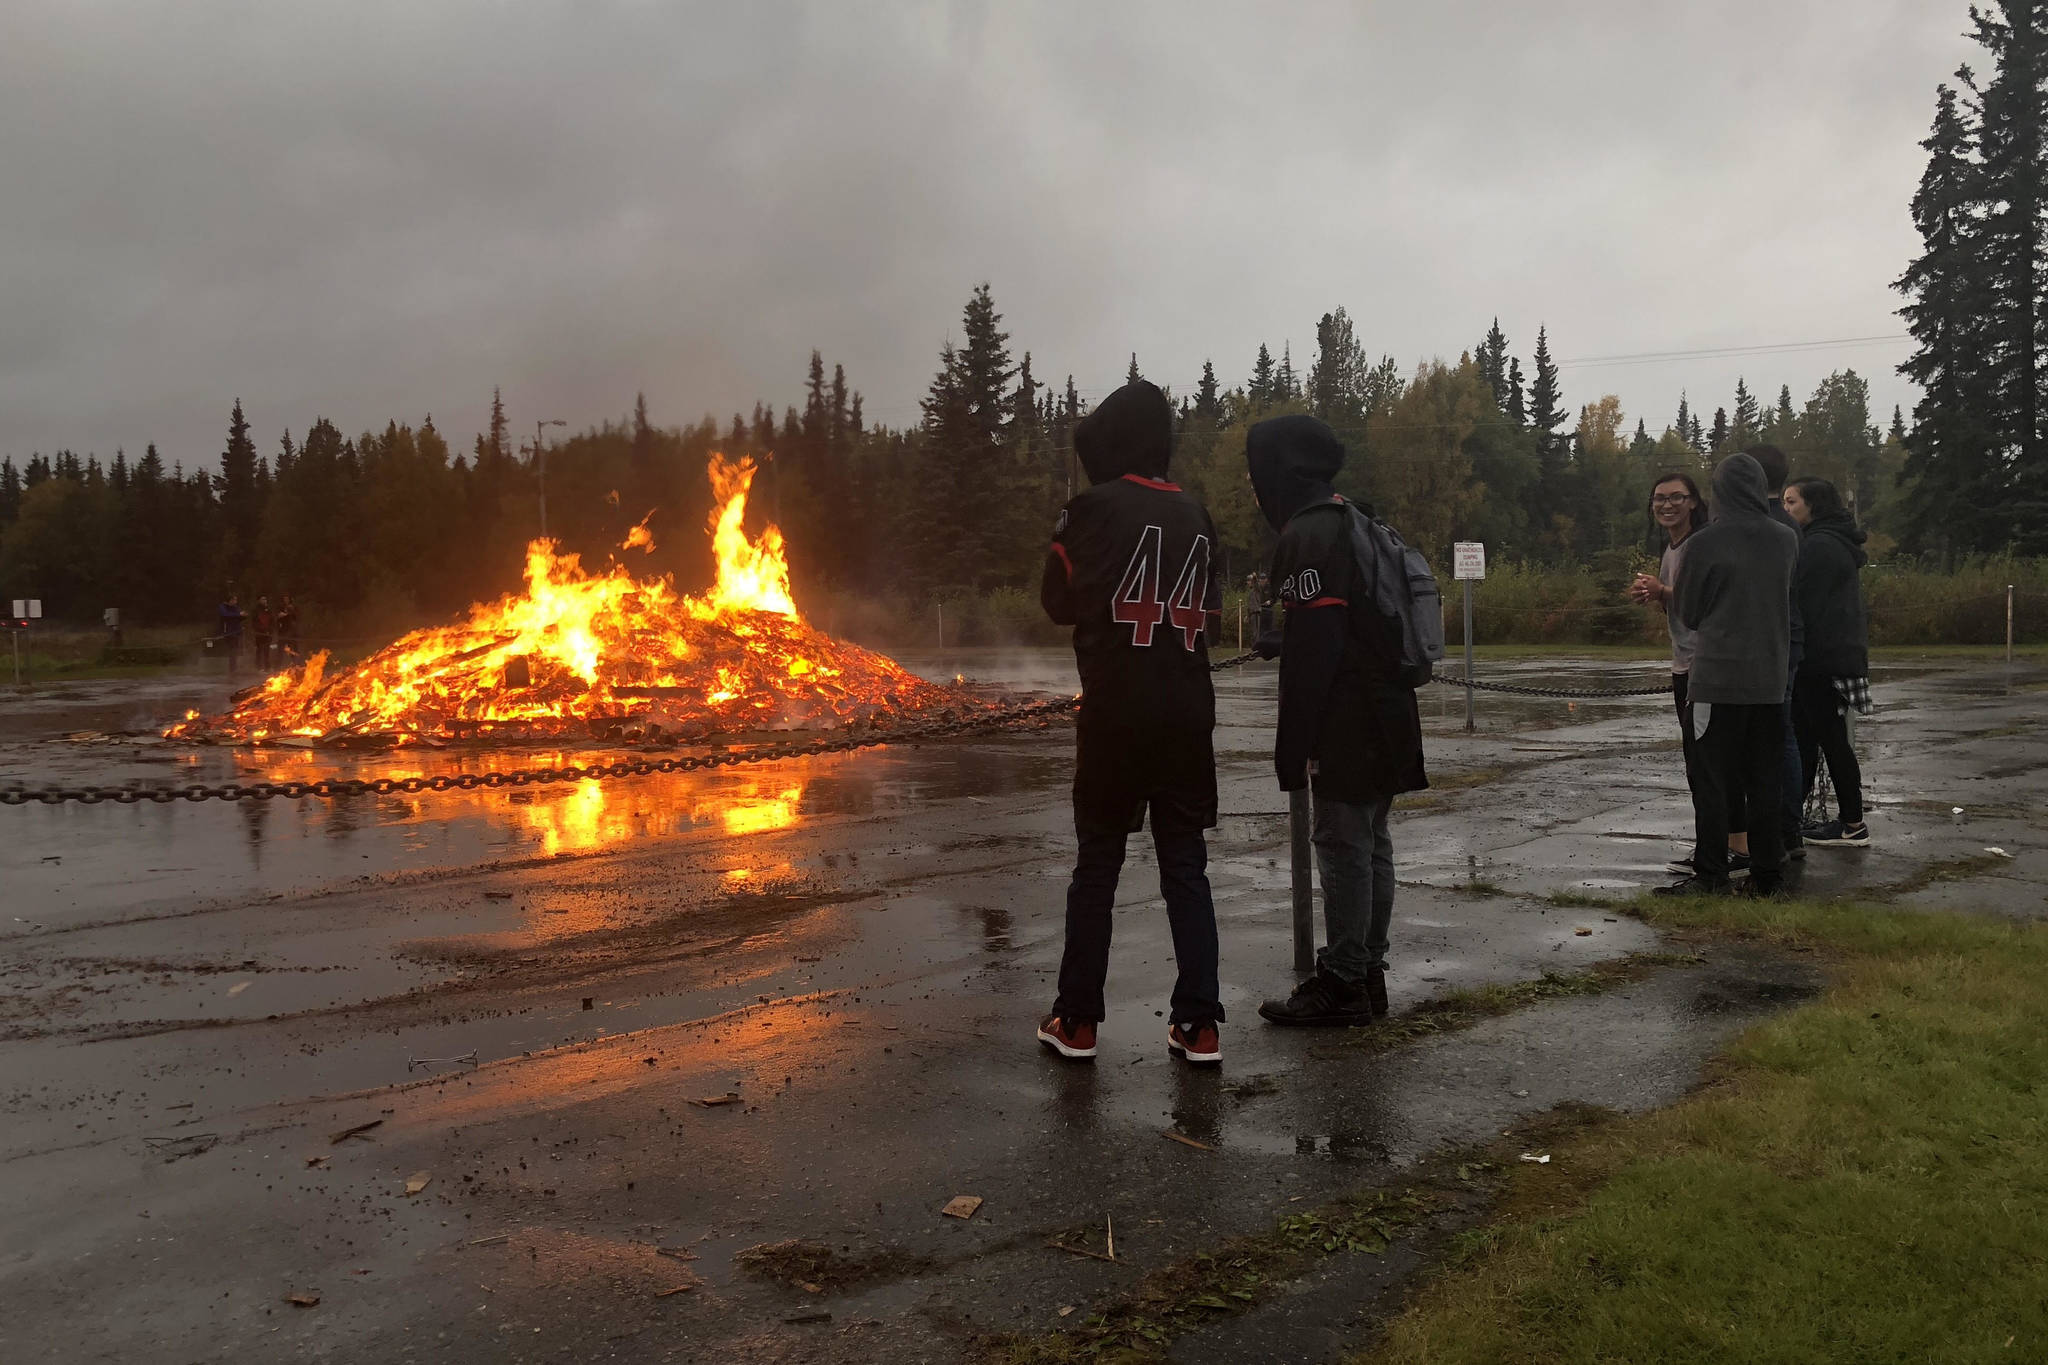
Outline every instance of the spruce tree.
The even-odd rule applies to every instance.
[[[1907,437],[1907,432],[1903,419],[1901,406],[1895,404],[1890,427],[1887,438],[1903,445]]]
[[[1275,365],[1267,345],[1262,341],[1247,388],[1247,396],[1254,412],[1261,411],[1275,403],[1274,384]]]
[[[1731,450],[1740,450],[1755,443],[1759,427],[1759,405],[1754,395],[1749,391],[1743,378],[1738,377],[1735,393],[1735,404],[1726,447]]]
[[[227,445],[221,457],[221,510],[228,537],[222,544],[218,570],[225,579],[238,581],[243,578],[254,550],[262,509],[257,481],[257,454],[238,397],[233,404]]]
[[[9,524],[18,518],[23,488],[20,475],[12,459],[0,459],[0,527]]]
[[[1131,384],[1139,382],[1143,377],[1139,369],[1135,354],[1133,351],[1130,355],[1129,365],[1124,383]]]
[[[1727,449],[1730,432],[1730,423],[1727,411],[1724,407],[1716,407],[1712,426],[1708,435],[1708,453],[1718,455]]]
[[[1557,366],[1552,359],[1547,340],[1547,327],[1541,326],[1533,356],[1535,373],[1529,396],[1528,424],[1534,436],[1538,458],[1538,479],[1533,488],[1530,524],[1539,537],[1549,535],[1559,524],[1559,516],[1569,515],[1577,499],[1571,476],[1568,438],[1556,429],[1566,421]],[[1557,545],[1559,552],[1569,547]]]
[[[1508,405],[1505,413],[1518,426],[1527,425],[1528,412],[1523,372],[1518,357],[1511,358],[1508,379]]]
[[[2048,438],[2044,438],[2041,347],[2048,338],[2048,306],[2044,306],[2043,217],[2048,211],[2048,6],[2032,0],[1995,0],[1986,9],[1970,8],[1975,37],[1994,57],[1995,71],[1980,91],[1978,141],[1982,213],[1976,248],[1988,276],[1984,358],[1989,364],[1987,394],[1998,447],[2011,471],[2002,519],[2008,536],[2025,536],[2048,546],[2048,531],[2037,514],[2048,511]]]
[[[1301,389],[1291,362],[1291,343],[1284,343],[1282,357],[1274,376],[1275,401],[1282,403],[1294,401],[1301,397]]]
[[[1213,422],[1219,418],[1221,410],[1218,394],[1218,384],[1212,361],[1205,359],[1200,383],[1198,387],[1194,411],[1197,416]]]
[[[1474,357],[1481,374],[1491,389],[1496,407],[1505,413],[1510,409],[1510,379],[1507,354],[1507,341],[1496,317]]]

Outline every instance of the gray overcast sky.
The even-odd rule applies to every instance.
[[[1456,357],[1497,315],[1524,363],[1542,321],[1560,358],[1899,333],[1891,281],[1917,246],[1907,215],[1937,83],[1968,58],[1963,0],[1305,4],[825,4],[105,3],[9,0],[0,24],[0,453],[159,449],[190,464],[218,456],[230,400],[242,397],[263,452],[324,414],[348,432],[427,414],[464,450],[500,384],[516,428],[544,415],[582,425],[625,413],[640,389],[661,423],[797,399],[810,348],[843,363],[874,419],[907,424],[971,286],[988,278],[1018,350],[1093,397],[1119,383],[1130,351],[1154,380],[1187,388],[1210,356],[1227,384],[1243,381],[1259,341],[1291,342],[1305,370],[1319,314],[1345,304],[1373,354]],[[1612,392],[1659,431],[1685,388],[1710,415],[1742,372],[1766,399],[1849,364],[1873,380],[1875,405],[1912,404],[1894,343],[1827,352],[1566,370],[1568,404]]]

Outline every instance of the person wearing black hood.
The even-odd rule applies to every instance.
[[[1822,846],[1866,847],[1871,842],[1863,811],[1860,767],[1849,735],[1847,713],[1852,706],[1862,715],[1871,712],[1868,678],[1867,615],[1860,589],[1859,572],[1867,562],[1864,531],[1858,528],[1834,483],[1811,477],[1789,485],[1783,499],[1786,510],[1803,527],[1801,552],[1794,580],[1794,601],[1806,625],[1805,649],[1794,684],[1794,714],[1802,767],[1802,800],[1814,785],[1819,757],[1824,753],[1838,803],[1838,818],[1807,829],[1805,841]]]
[[[1374,604],[1374,585],[1352,550],[1352,508],[1331,486],[1347,452],[1331,428],[1310,416],[1287,416],[1256,423],[1246,438],[1249,473],[1260,509],[1279,535],[1270,573],[1286,615],[1278,640],[1261,639],[1261,653],[1281,658],[1274,766],[1283,791],[1313,787],[1314,843],[1323,890],[1327,945],[1318,953],[1316,970],[1284,1000],[1267,1000],[1259,1013],[1276,1025],[1339,1026],[1367,1023],[1388,1013],[1385,979],[1395,881],[1388,819],[1393,796],[1427,787],[1416,698],[1399,677],[1400,636]]]
[[[1200,502],[1167,479],[1172,439],[1172,408],[1160,388],[1138,379],[1115,391],[1074,430],[1075,449],[1092,485],[1061,510],[1044,568],[1040,600],[1053,622],[1070,626],[1082,685],[1073,798],[1078,855],[1067,898],[1065,945],[1055,1005],[1038,1026],[1037,1039],[1062,1056],[1081,1060],[1095,1057],[1111,940],[1111,913],[1129,834],[1141,829],[1147,809],[1178,966],[1169,1019],[1168,1050],[1191,1063],[1221,1062],[1218,935],[1206,866],[1204,831],[1217,823],[1217,791],[1213,756],[1214,696],[1206,649],[1222,605],[1212,521]]]
[[[1791,651],[1791,587],[1798,537],[1770,516],[1765,473],[1756,459],[1746,453],[1727,456],[1713,471],[1711,522],[1689,538],[1677,590],[1678,619],[1696,635],[1686,710],[1695,750],[1695,849],[1693,874],[1658,892],[1679,895],[1722,893],[1729,889],[1727,845],[1728,793],[1740,790],[1748,814],[1752,895],[1774,895],[1781,889],[1784,846],[1780,817],[1785,684]]]
[[[1804,649],[1805,627],[1797,598],[1791,604],[1789,625],[1790,653],[1783,705],[1783,736],[1780,763],[1780,789],[1779,826],[1787,858],[1804,859],[1801,817],[1803,802],[1800,755],[1795,733],[1793,692]],[[1789,458],[1781,448],[1768,443],[1749,446],[1744,452],[1756,459],[1764,474],[1768,498],[1768,514],[1775,521],[1793,531],[1796,541],[1801,528],[1783,502],[1783,493],[1789,477]]]

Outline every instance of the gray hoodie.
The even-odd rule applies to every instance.
[[[1770,518],[1767,487],[1761,466],[1750,455],[1736,454],[1721,460],[1712,477],[1712,522],[1686,539],[1677,603],[1679,620],[1699,633],[1689,681],[1688,700],[1713,704],[1780,705],[1784,699],[1790,647],[1790,591],[1798,547],[1797,534]]]

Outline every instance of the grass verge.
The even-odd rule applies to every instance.
[[[1830,902],[1638,904],[1644,918],[1671,928],[1748,937],[1821,951],[1835,965],[1825,996],[1749,1031],[1724,1054],[1714,1083],[1673,1108],[1583,1130],[1556,1146],[1552,1165],[1511,1170],[1501,1219],[1464,1237],[1460,1254],[1359,1361],[1458,1362],[1675,1361],[2019,1361],[2048,1355],[2048,927]]]

